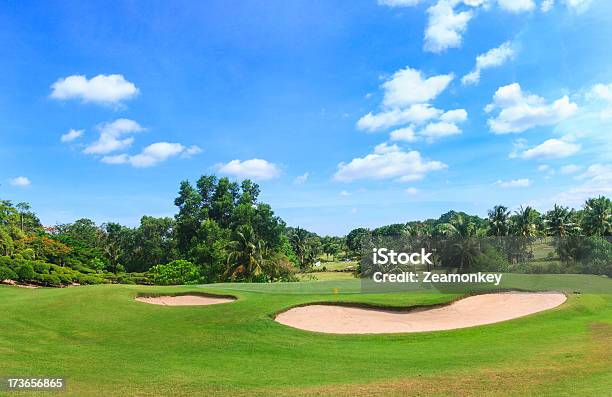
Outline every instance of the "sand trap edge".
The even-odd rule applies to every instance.
[[[178,293],[139,293],[133,298],[136,302],[160,306],[192,306],[206,306],[230,303],[234,302],[239,299],[236,296],[224,294],[216,294],[200,292],[182,292]],[[177,302],[173,303],[172,298],[182,298],[180,297],[193,298],[197,300],[192,303],[187,302],[183,303]],[[154,299],[160,299],[157,301]]]
[[[422,304],[407,306],[388,306],[375,303],[343,301],[322,301],[306,302],[294,305],[269,314],[269,317],[278,324],[305,332],[327,335],[331,335],[344,336],[404,334],[458,330],[501,323],[555,310],[561,307],[567,303],[569,299],[569,294],[563,291],[536,291],[517,289],[501,289],[503,290],[471,293],[460,296],[446,302],[430,304]],[[315,330],[311,330],[283,323],[277,320],[278,316],[293,309],[315,305],[320,306],[335,306],[376,311],[380,312],[408,314],[406,313],[427,311],[446,307],[465,299],[476,296],[492,294],[503,294],[505,293],[519,293],[552,294],[563,295],[565,298],[562,302],[555,306],[534,312],[503,320],[494,322],[476,325],[445,329],[425,331],[401,331],[362,333],[358,332],[330,332]]]

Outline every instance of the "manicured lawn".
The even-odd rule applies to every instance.
[[[351,301],[397,306],[439,303],[455,299],[457,295],[434,293],[359,294],[359,280],[331,280],[280,284],[223,284],[203,286],[157,287],[111,285],[33,290],[0,286],[0,377],[7,375],[66,377],[70,395],[298,395],[510,395],[591,396],[608,395],[612,387],[612,294],[571,294],[564,305],[550,311],[498,324],[452,331],[415,334],[375,335],[330,335],[305,332],[275,323],[271,318],[274,313],[294,305],[318,301]],[[233,303],[198,307],[170,307],[149,305],[133,301],[137,293],[173,293],[203,291],[232,294],[240,298]],[[538,289],[572,285],[574,281],[553,276],[550,280],[536,282]],[[612,280],[600,278],[594,280],[612,288]]]

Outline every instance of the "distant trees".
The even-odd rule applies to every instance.
[[[418,247],[433,252],[444,265],[464,271],[493,262],[492,268],[502,268],[504,263],[513,265],[533,258],[534,240],[542,236],[553,242],[556,260],[569,263],[581,261],[583,267],[602,275],[610,271],[610,242],[606,239],[612,235],[612,202],[606,197],[590,198],[579,211],[556,205],[543,215],[527,205],[513,212],[503,205],[495,205],[484,218],[457,211],[449,211],[438,218],[386,225],[374,229],[356,228],[343,237],[321,236],[300,227],[287,227],[269,205],[259,201],[260,187],[248,179],[239,183],[205,174],[194,183],[181,181],[175,203],[178,209],[174,217],[143,216],[136,227],[128,227],[112,222],[99,225],[86,218],[44,229],[29,204],[0,200],[0,255],[14,265],[9,271],[16,275],[22,263],[46,263],[60,279],[62,286],[73,281],[91,283],[126,280],[125,273],[137,273],[127,281],[147,282],[145,272],[172,280],[168,274],[191,274],[195,268],[197,282],[291,280],[296,270],[308,271],[318,259],[357,258],[373,244],[398,239],[405,242],[404,249]],[[37,269],[34,281],[56,284],[54,280],[43,278]]]

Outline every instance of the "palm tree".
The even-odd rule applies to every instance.
[[[307,231],[298,227],[290,234],[290,242],[296,255],[297,255],[299,262],[300,268],[305,268],[308,261],[309,255],[309,236]]]
[[[536,210],[529,206],[524,208],[521,206],[519,210],[515,211],[515,216],[512,217],[513,222],[514,234],[520,237],[534,237],[537,233],[537,225],[539,218],[539,214]]]
[[[547,231],[549,235],[560,237],[564,237],[579,229],[573,221],[573,211],[570,211],[567,207],[563,207],[555,204],[552,210],[548,211],[545,217],[547,226]]]
[[[477,229],[476,225],[467,218],[459,214],[455,214],[448,223],[442,223],[437,226],[437,233],[445,237],[459,237],[464,238],[473,237],[476,235]]]
[[[584,208],[583,229],[587,235],[602,236],[607,236],[612,235],[612,201],[608,198],[601,196],[597,198],[592,198],[586,201]]]
[[[257,238],[253,229],[250,225],[245,225],[237,233],[237,239],[228,243],[229,253],[227,263],[227,268],[224,274],[224,278],[229,278],[233,280],[240,278],[250,281],[255,277],[261,276],[268,264],[268,254],[265,242]]]
[[[509,231],[509,218],[510,212],[507,207],[501,205],[497,205],[492,209],[488,211],[489,232],[494,236],[506,236]]]

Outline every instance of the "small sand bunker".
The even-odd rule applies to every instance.
[[[234,298],[226,297],[219,297],[193,294],[191,295],[165,296],[148,297],[142,296],[134,298],[136,301],[152,304],[168,306],[185,306],[208,305],[220,304],[234,301]]]
[[[512,293],[485,294],[468,297],[454,302],[448,305],[402,312],[387,310],[316,304],[293,308],[278,315],[275,320],[283,324],[304,330],[327,333],[344,334],[387,333],[418,332],[456,329],[488,324],[509,320],[557,307],[567,300],[563,293]]]

